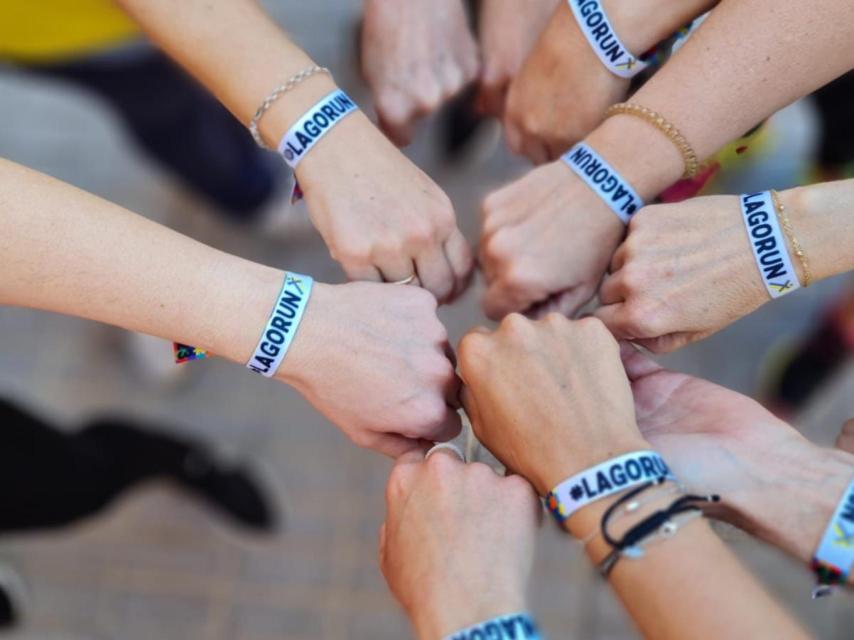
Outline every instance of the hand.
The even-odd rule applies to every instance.
[[[617,343],[601,322],[594,318],[572,321],[554,313],[539,321],[531,321],[515,313],[505,319],[494,333],[477,328],[464,337],[459,348],[460,371],[465,384],[462,399],[478,439],[509,468],[527,478],[543,496],[560,482],[578,472],[625,452],[648,448],[636,426],[629,384],[620,361]]]
[[[413,126],[416,120],[433,112],[445,101],[457,93],[477,76],[479,62],[476,43],[470,31],[462,0],[365,0],[362,40],[362,61],[365,78],[372,90],[381,128],[399,147],[411,142]]]
[[[590,189],[560,161],[536,169],[517,181],[489,195],[483,203],[483,231],[479,249],[480,264],[489,285],[483,302],[485,312],[491,319],[498,319],[515,310],[538,316],[553,310],[571,316],[592,297],[624,232],[624,225]]]
[[[344,120],[312,150],[311,154],[298,166],[297,173],[313,222],[323,237],[333,258],[340,262],[349,279],[394,282],[416,274],[422,287],[433,293],[440,302],[449,301],[465,289],[473,264],[470,247],[456,224],[453,207],[445,193],[423,172],[404,156],[359,112]]]
[[[452,439],[461,429],[457,412],[459,383],[450,360],[446,329],[436,316],[436,303],[432,296],[416,287],[385,284],[359,283],[328,285],[316,283],[296,337],[276,376],[294,387],[356,444],[393,456],[424,446],[425,441],[442,441]]]
[[[631,381],[638,424],[643,435],[664,458],[678,479],[693,492],[716,493],[723,497],[720,517],[806,561],[810,559],[842,493],[854,474],[854,457],[847,453],[819,448],[750,398],[701,379],[665,370],[626,343],[621,346],[626,371]]]
[[[644,207],[630,222],[628,236],[616,252],[611,263],[611,273],[602,284],[599,295],[602,307],[595,312],[618,338],[629,339],[654,352],[670,351],[710,335],[751,312],[770,299],[765,289],[755,262],[739,207],[738,197],[733,196],[699,197],[682,203]]]
[[[436,639],[495,616],[525,610],[525,593],[532,566],[536,531],[541,507],[530,485],[517,475],[503,478],[481,463],[464,464],[451,453],[437,451],[425,462],[421,452],[412,452],[400,458],[391,473],[386,490],[387,514],[380,535],[380,566],[391,590],[407,612],[421,638]]]
[[[515,153],[524,155],[537,164],[556,159],[577,141],[582,139],[602,121],[607,107],[624,99],[629,87],[629,81],[612,74],[599,60],[579,28],[565,0],[555,12],[524,65],[510,86],[504,121],[505,132],[510,149]]]
[[[508,89],[561,0],[506,0],[483,0],[480,5],[479,26],[479,37],[483,60],[479,83],[478,106],[483,113],[502,118]]]

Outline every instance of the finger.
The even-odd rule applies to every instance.
[[[384,564],[384,560],[386,547],[387,535],[387,531],[386,522],[384,521],[381,525],[379,529],[379,538],[378,553],[380,567]]]
[[[625,290],[621,278],[614,275],[610,275],[605,277],[599,290],[598,294],[599,300],[602,305],[611,305],[624,301],[626,297]]]
[[[601,320],[616,338],[621,339],[634,339],[635,337],[629,326],[629,320],[627,316],[627,305],[624,303],[617,303],[602,306],[595,310],[593,315]]]
[[[454,410],[458,409],[460,406],[460,400],[459,396],[462,384],[460,378],[455,374],[446,381],[446,382],[443,388],[443,394],[446,404]]]
[[[609,267],[609,272],[614,274],[623,268],[624,265],[628,256],[628,252],[626,243],[622,242],[613,254]]]
[[[355,266],[342,265],[343,268],[348,279],[352,281],[361,281],[382,282],[382,276],[377,268],[371,265]]]
[[[429,445],[420,439],[410,438],[398,434],[384,433],[376,433],[371,442],[369,448],[389,457],[397,460],[397,464],[404,464],[421,461]]]
[[[448,456],[459,463],[465,464],[465,457],[462,451],[455,445],[447,443],[439,443],[430,449],[425,456],[425,460],[429,460],[431,457],[438,456]]]
[[[593,292],[587,286],[581,286],[557,293],[557,312],[565,316],[570,318],[575,316],[581,308],[585,306],[593,297]]]
[[[460,395],[462,404],[467,415],[472,425],[479,424],[480,422],[480,413],[474,395],[469,388],[470,387],[463,386]]]
[[[620,354],[626,373],[631,383],[661,370],[663,368],[656,362],[641,352],[633,345],[626,341],[620,341]]]
[[[462,425],[460,417],[456,410],[450,407],[447,407],[444,417],[436,426],[423,435],[424,439],[428,439],[434,442],[445,442],[454,438],[460,433]]]
[[[544,143],[528,134],[523,141],[523,153],[534,165],[540,165],[549,161],[549,153]]]
[[[499,278],[493,281],[489,286],[484,296],[482,304],[485,313],[491,320],[499,320],[510,313],[526,311],[537,302],[524,294],[508,287],[503,280]]]
[[[462,294],[470,284],[473,273],[474,259],[470,245],[459,229],[455,228],[445,243],[443,249],[447,260],[454,274],[455,287],[451,297],[454,298]]]
[[[408,278],[414,275],[418,275],[416,267],[411,258],[406,255],[385,256],[378,260],[376,266],[383,280],[389,283],[399,282]]]
[[[434,244],[428,249],[420,254],[415,261],[415,268],[423,287],[431,292],[440,303],[448,302],[456,288],[455,276],[446,256],[442,246]]]
[[[690,334],[683,332],[675,332],[668,334],[652,338],[643,338],[635,339],[634,342],[650,352],[657,354],[662,354],[674,351],[684,346],[690,342]]]
[[[512,118],[508,117],[504,117],[504,132],[507,145],[511,152],[516,155],[523,155],[524,147],[523,148],[524,137],[521,131],[517,126]]]
[[[398,147],[404,147],[411,143],[413,137],[415,118],[411,112],[406,114],[395,112],[394,115],[389,115],[378,107],[377,109],[378,121],[378,125],[385,135]]]

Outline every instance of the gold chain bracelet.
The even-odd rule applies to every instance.
[[[670,141],[675,145],[682,156],[685,168],[683,178],[688,179],[695,178],[699,171],[700,162],[693,148],[682,133],[671,123],[659,113],[640,105],[626,102],[614,104],[606,110],[606,118],[619,114],[634,116],[642,119],[655,127],[667,136]]]
[[[808,287],[811,282],[811,274],[806,256],[800,243],[796,237],[785,207],[779,197],[779,194],[774,190],[770,190],[772,199],[777,215],[785,234],[790,241],[794,253],[801,265],[803,272],[803,286]]]

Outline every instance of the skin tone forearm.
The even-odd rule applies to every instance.
[[[282,272],[217,251],[96,197],[12,163],[0,159],[0,214],[4,231],[0,243],[4,276],[0,281],[0,304],[24,306],[84,317],[136,331],[193,344],[236,362],[248,361],[264,323],[281,284]]]
[[[23,306],[83,317],[204,348],[215,354],[241,364],[249,361],[281,288],[284,272],[215,250],[103,200],[31,170],[0,159],[0,304]],[[455,410],[458,382],[448,355],[447,332],[436,316],[436,300],[421,288],[369,283],[334,285],[315,283],[303,319],[275,378],[294,387],[356,443],[393,456],[422,445],[424,440],[447,440],[459,432],[459,418]]]
[[[535,323],[515,314],[507,317],[496,332],[476,329],[463,338],[459,348],[460,371],[466,384],[462,398],[477,437],[509,468],[528,479],[541,496],[572,475],[626,452],[651,448],[649,434],[638,429],[633,406],[633,395],[613,337],[601,323],[589,318],[574,323],[554,313]],[[704,522],[687,523],[672,539],[649,546],[643,558],[621,558],[609,579],[641,631],[649,638],[805,638],[795,622],[755,582]],[[589,503],[565,522],[572,535],[583,539],[597,527],[612,498]],[[592,561],[599,562],[608,551],[601,539],[594,539],[588,546]],[[514,376],[495,376],[494,371],[514,371]]]
[[[701,159],[708,158],[728,142],[742,135],[774,112],[829,82],[854,67],[854,50],[849,46],[854,33],[848,0],[822,0],[807,4],[790,0],[722,0],[702,26],[676,55],[631,100],[661,113],[683,133]],[[616,166],[645,199],[649,199],[677,180],[684,170],[682,158],[672,143],[653,127],[632,116],[618,115],[605,122],[589,139],[596,148],[606,148]]]
[[[470,248],[456,224],[454,209],[446,195],[428,176],[402,155],[359,110],[338,121],[299,163],[295,171],[312,219],[331,252],[350,279],[394,282],[416,276],[418,283],[442,302],[449,301],[465,289],[473,264]],[[207,87],[244,123],[248,123],[259,105],[274,88],[315,63],[286,37],[254,0],[120,0],[123,6],[161,47]],[[295,122],[336,86],[328,74],[315,74],[275,101],[260,121],[260,131],[268,146],[274,147]]]
[[[595,313],[618,338],[632,340],[654,352],[667,352],[711,335],[771,300],[758,270],[736,196],[712,196],[695,198],[679,203],[646,207],[635,216],[628,236],[611,259],[610,270],[599,290],[600,307]],[[779,196],[807,264],[812,283],[854,269],[854,231],[849,221],[854,207],[854,179],[782,191]],[[793,266],[802,284],[806,282],[804,264],[795,254],[795,246],[784,232]]]

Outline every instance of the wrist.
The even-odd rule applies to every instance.
[[[809,266],[812,281],[818,281],[854,269],[854,253],[848,249],[854,242],[854,228],[850,223],[850,212],[854,205],[854,181],[844,181],[796,188],[780,192],[779,198],[786,211],[794,234],[800,245]],[[803,262],[795,255],[790,239],[786,237],[793,264],[802,284],[804,280]]]
[[[662,191],[681,178],[684,170],[683,158],[678,150],[666,136],[651,125],[638,118],[621,114],[609,118],[587,137],[586,142],[592,147],[630,184],[645,203],[649,203]]]
[[[688,22],[713,6],[717,0],[686,0],[675,3],[671,0],[648,0],[629,2],[621,0],[603,0],[603,5],[621,40],[638,57],[673,34]]]
[[[446,597],[440,602],[430,605],[419,606],[419,610],[411,612],[411,619],[419,640],[440,640],[458,631],[488,620],[501,616],[527,611],[528,608],[523,588],[499,590],[489,588],[485,592],[458,594],[458,597]]]
[[[810,561],[845,489],[854,475],[854,456],[839,450],[819,447],[807,441],[798,439],[776,445],[772,451],[757,452],[757,460],[751,471],[754,483],[735,488],[727,495],[722,494],[722,504],[727,514],[724,518],[759,538],[782,549],[806,563]]]
[[[307,383],[310,372],[318,368],[318,362],[322,357],[322,348],[324,344],[324,330],[322,326],[323,319],[330,316],[329,308],[335,298],[335,286],[327,284],[315,282],[301,321],[298,327],[292,343],[275,376],[277,380],[299,389]]]

